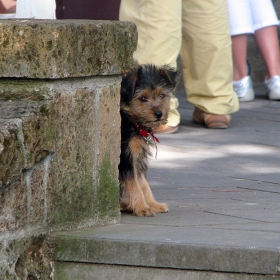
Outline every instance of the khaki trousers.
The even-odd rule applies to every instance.
[[[138,35],[138,42],[137,49],[134,54],[134,58],[140,63],[153,63],[157,65],[169,64],[176,68],[176,61],[180,51],[183,68],[183,78],[188,100],[196,107],[202,109],[205,113],[220,114],[231,114],[237,111],[239,107],[238,98],[233,90],[232,83],[232,65],[231,42],[229,29],[227,0],[209,0],[205,1],[189,0],[122,0],[120,8],[120,21],[132,21],[137,25]],[[168,121],[168,125],[175,126],[179,124],[180,120],[180,116],[177,110],[178,104],[177,98],[173,96],[171,100],[171,106]]]

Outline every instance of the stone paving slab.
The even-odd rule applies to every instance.
[[[55,268],[56,274],[54,279],[65,280],[88,279],[95,279],[99,280],[103,279],[122,280],[141,280],[145,279],[162,280],[200,280],[204,279],[209,280],[209,279],[220,280],[260,280],[276,280],[275,276],[270,276],[246,274],[233,274],[235,273],[228,274],[211,272],[207,272],[167,269],[159,268],[161,269],[127,266],[98,265],[88,264],[56,263]]]
[[[253,237],[241,230],[236,232],[228,230],[224,230],[190,227],[178,227],[174,228],[170,226],[144,225],[126,224],[128,225],[117,225],[113,227],[106,227],[99,229],[73,233],[68,233],[57,237],[56,241],[58,245],[55,257],[55,261],[92,263],[135,266],[171,268],[191,270],[209,271],[217,271],[230,273],[235,272],[242,273],[265,274],[276,274],[279,263],[279,249],[271,248],[269,244],[262,235],[256,234]],[[259,239],[262,243],[262,247],[256,247],[255,239]],[[270,234],[265,235],[270,237]]]
[[[121,224],[68,233],[62,233],[56,236],[59,246],[56,252],[56,259],[60,261],[80,261],[92,263],[173,268],[190,270],[211,271],[230,273],[243,273],[262,274],[261,279],[266,279],[264,275],[278,275],[273,279],[279,279],[280,275],[280,131],[280,102],[273,102],[265,99],[265,90],[262,84],[256,84],[256,98],[254,102],[240,104],[240,111],[234,114],[231,126],[228,130],[210,130],[191,122],[193,108],[185,99],[183,90],[179,88],[178,94],[182,119],[179,133],[171,135],[157,135],[161,142],[158,146],[157,159],[151,159],[147,177],[156,199],[161,202],[168,202],[170,213],[161,213],[152,218],[138,217],[122,214]],[[77,248],[73,256],[73,248]],[[241,277],[235,279],[246,279]]]

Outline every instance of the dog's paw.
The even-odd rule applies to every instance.
[[[124,202],[120,202],[119,204],[121,213],[122,212],[125,212],[129,210],[128,204]]]
[[[127,208],[125,209],[120,209],[121,214],[122,213],[133,214],[133,213],[132,209]]]
[[[139,216],[142,217],[140,216],[151,217],[156,216],[155,212],[150,208],[145,208],[143,209],[135,209],[133,213],[135,216]]]
[[[169,208],[168,208],[167,204],[163,203],[156,203],[151,206],[153,207],[151,207],[154,212],[159,212],[164,213],[169,212]]]

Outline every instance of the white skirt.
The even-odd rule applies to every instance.
[[[56,7],[55,0],[17,0],[16,17],[17,18],[25,18],[46,19],[54,19],[56,18],[55,11]]]
[[[231,35],[238,35],[242,34],[253,33],[257,30],[268,26],[275,25],[279,25],[279,21],[272,2],[271,0],[228,0],[229,11],[230,31]]]

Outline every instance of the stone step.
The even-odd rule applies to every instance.
[[[137,279],[141,280],[145,279],[152,280],[150,279],[161,280],[234,280],[276,280],[280,278],[269,275],[258,275],[246,274],[228,273],[224,273],[209,271],[196,271],[177,269],[154,268],[146,267],[125,266],[109,265],[103,264],[99,265],[94,264],[72,263],[55,263],[55,269],[54,280],[75,280],[79,279],[88,280],[86,279],[95,280],[111,279],[124,280],[128,280]]]
[[[215,244],[213,236],[209,236],[209,241],[201,239],[201,243],[189,242],[185,239],[177,238],[168,240],[167,236],[182,236],[182,232],[178,232],[178,228],[140,225],[120,224],[79,231],[55,234],[50,237],[56,249],[54,254],[55,266],[55,279],[115,279],[247,279],[280,279],[280,275],[276,276],[279,263],[279,249],[267,248],[259,248],[231,246],[219,245]],[[77,278],[82,272],[83,278]]]
[[[45,234],[51,231],[75,229],[81,227],[90,227],[98,224],[117,223],[120,219],[118,169],[120,149],[120,131],[119,94],[122,74],[134,64],[132,56],[137,44],[137,33],[135,24],[127,22],[82,20],[57,20],[12,19],[0,21],[1,40],[0,89],[0,279],[50,279],[51,271],[50,258],[45,257],[42,246]]]
[[[179,133],[172,135],[159,135],[159,141],[157,159],[150,160],[147,178],[156,199],[169,205],[169,213],[158,213],[156,217],[137,217],[127,214],[122,214],[120,224],[87,229],[66,233],[62,232],[51,235],[50,240],[55,249],[54,256],[54,280],[91,279],[154,279],[167,280],[171,279],[204,280],[255,280],[280,279],[280,249],[279,172],[280,168],[279,161],[280,148],[279,141],[279,102],[267,101],[265,88],[262,83],[255,83],[256,101],[240,104],[240,111],[233,116],[231,129],[225,130],[208,130],[191,122],[193,107],[186,100],[184,90],[180,84],[176,92],[180,105],[179,109],[182,119]]]

